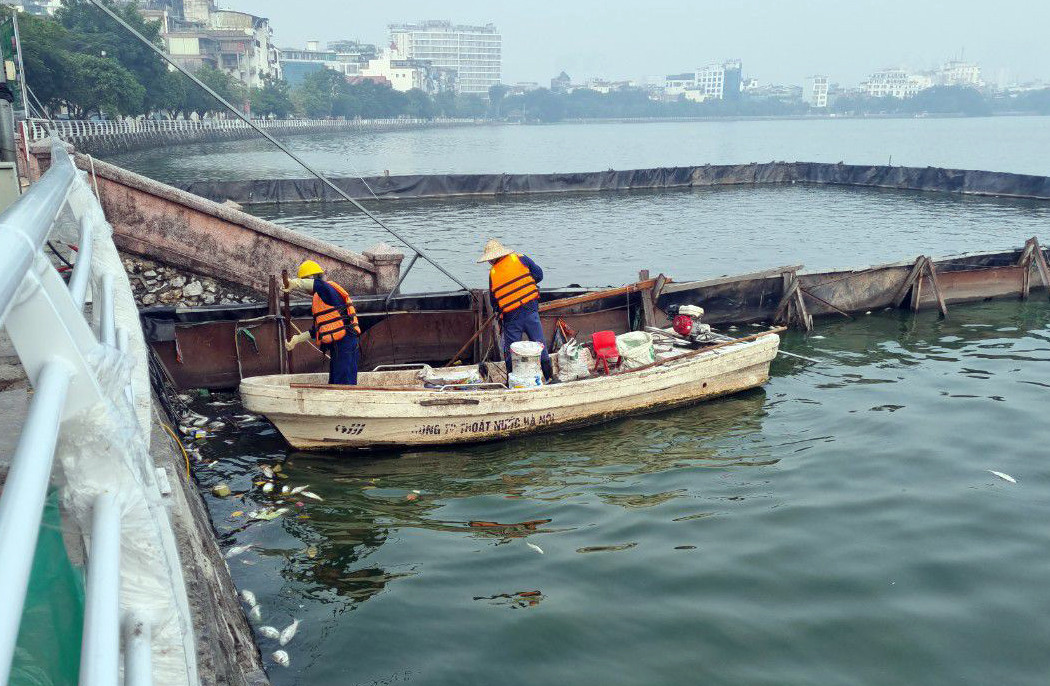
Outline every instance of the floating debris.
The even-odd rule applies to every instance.
[[[240,594],[245,603],[251,607],[255,607],[258,603],[256,597],[252,591],[246,589],[242,590]]]
[[[255,544],[251,543],[245,545],[235,546],[228,551],[225,556],[226,559],[231,559],[240,555],[244,553],[253,548]],[[253,598],[254,601],[254,595]]]
[[[287,495],[290,493],[290,489],[287,485],[283,485],[281,489],[281,495]]]
[[[590,546],[578,548],[575,552],[579,553],[608,552],[622,551],[633,548],[637,546],[638,542],[632,542],[618,545],[594,546]]]
[[[281,632],[279,638],[279,643],[283,646],[288,644],[294,637],[300,622],[298,619],[294,619],[292,623]]]
[[[318,553],[318,550],[316,546],[310,545],[305,550],[307,557],[312,559],[316,557]]]
[[[992,470],[985,470],[990,473],[1008,482],[1013,483],[1017,483],[1015,478],[1007,474],[998,471]]]
[[[290,511],[289,508],[282,508],[275,510],[258,510],[248,513],[249,518],[255,520],[270,521]]]
[[[267,638],[277,640],[280,636],[280,632],[274,627],[266,625],[268,626],[262,626],[258,628],[259,633],[263,636]]]
[[[224,482],[222,482],[213,486],[212,491],[213,495],[220,497],[226,497],[231,494],[231,490],[229,486]]]
[[[290,658],[287,652],[283,650],[278,650],[272,653],[272,658],[276,664],[283,667],[287,667],[290,663]]]
[[[266,478],[272,480],[274,477],[274,470],[268,465],[264,464],[259,467]]]
[[[538,553],[542,555],[544,552],[539,546],[534,544],[530,542],[526,542],[526,545],[537,552]]]
[[[243,511],[238,510],[231,513],[230,517],[240,517],[244,515]]]
[[[268,493],[272,492],[274,488],[274,484],[271,482],[267,482],[263,484],[262,489],[263,493]]]

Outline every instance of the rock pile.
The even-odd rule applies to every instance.
[[[258,302],[259,298],[251,290],[244,287],[193,274],[140,257],[123,254],[122,259],[137,303],[140,307],[163,306],[178,306],[189,307],[207,305],[225,305]]]

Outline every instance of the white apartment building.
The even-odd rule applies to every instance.
[[[812,107],[817,108],[824,108],[828,107],[829,76],[815,75],[805,79],[803,87],[803,100]]]
[[[984,83],[981,77],[981,69],[977,64],[954,60],[946,62],[937,72],[936,80],[939,85],[952,86],[965,86],[982,87]]]
[[[740,60],[730,60],[720,64],[714,64],[698,68],[695,72],[695,79],[692,88],[697,89],[704,97],[698,101],[706,99],[733,100],[739,98],[742,86],[742,66]],[[696,95],[689,98],[694,99]]]
[[[686,94],[686,90],[695,88],[696,81],[696,77],[695,73],[682,73],[684,74],[667,75],[664,80],[663,91],[664,98],[668,100],[676,100],[682,95]]]
[[[933,86],[933,80],[930,76],[923,74],[913,74],[902,68],[883,69],[873,74],[864,85],[865,93],[871,97],[883,97],[890,96],[903,99],[912,97],[921,91]]]
[[[435,67],[452,70],[456,75],[456,92],[464,94],[474,94],[487,96],[489,87],[501,83],[501,36],[494,25],[477,26],[455,25],[447,21],[425,21],[416,23],[390,25],[391,49],[397,52],[397,59],[426,61]]]
[[[704,97],[704,99],[723,99],[725,88],[725,75],[726,71],[723,65],[709,65],[697,69],[695,73],[695,78],[694,85]]]
[[[381,78],[389,82],[394,90],[401,92],[406,92],[413,89],[423,89],[425,80],[425,68],[408,60],[401,60],[393,59],[390,51],[383,50],[376,58],[369,60],[368,64],[360,69],[359,75],[368,78]]]

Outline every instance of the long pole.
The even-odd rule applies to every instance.
[[[28,120],[29,104],[27,89],[26,75],[23,61],[20,34],[18,24],[18,12],[12,12],[13,30],[15,41],[15,47],[19,74],[18,74],[22,97],[23,106]]]
[[[465,284],[439,264],[423,251],[387,225],[325,176],[319,172],[260,127],[241,111],[236,108],[187,70],[177,63],[117,14],[99,0],[87,0],[131,33],[167,62],[186,76],[254,130],[289,156],[306,170],[358,209],[366,216],[440,271],[464,290],[469,290]]]

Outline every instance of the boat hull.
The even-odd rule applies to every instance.
[[[489,391],[445,391],[417,389],[379,390],[322,386],[294,387],[290,384],[316,382],[316,375],[258,377],[245,379],[240,388],[245,408],[268,418],[295,449],[314,451],[354,450],[410,446],[415,447],[484,442],[604,422],[620,417],[687,405],[761,386],[769,377],[769,366],[777,352],[780,336],[772,335],[627,373],[529,389]]]

